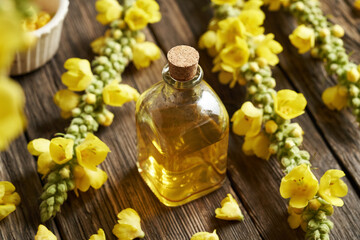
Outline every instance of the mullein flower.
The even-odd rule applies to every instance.
[[[141,221],[140,217],[137,212],[133,209],[132,208],[129,208],[122,210],[117,216],[119,220],[116,222],[118,222],[114,227],[112,233],[120,240],[131,240],[137,238],[144,238],[145,234],[142,230],[140,221]]]
[[[215,229],[212,233],[206,232],[199,232],[193,235],[190,240],[219,240],[219,238],[217,234],[216,235],[216,231]]]
[[[95,170],[84,167],[80,165],[78,165],[74,167],[74,174],[75,188],[75,192],[78,196],[78,190],[85,192],[90,188],[90,186],[95,189],[99,189],[107,180],[108,177],[106,172],[98,168],[95,168]]]
[[[333,205],[341,207],[344,203],[342,199],[339,197],[343,197],[347,195],[348,189],[347,185],[341,180],[339,179],[345,176],[344,172],[340,170],[331,169],[326,172],[320,179],[319,194],[324,200]]]
[[[277,92],[276,96],[274,98],[274,109],[276,113],[280,116],[285,119],[292,119],[297,117],[303,114],[306,106],[307,102],[305,98],[302,93],[296,93],[295,91],[284,89],[286,90],[281,90]]]
[[[247,155],[252,156],[250,155],[255,155],[260,158],[267,160],[269,159],[272,153],[272,152],[268,151],[271,143],[267,135],[266,136],[263,132],[259,132],[256,136],[251,136],[245,135],[244,144],[243,142],[242,148],[243,152]]]
[[[251,137],[255,136],[260,132],[262,124],[263,110],[255,107],[251,102],[247,101],[242,106],[238,111],[236,111],[231,119],[231,122],[233,122],[233,132],[237,134],[238,135],[242,136],[247,135],[245,136]]]
[[[138,91],[128,85],[124,84],[119,84],[115,81],[103,88],[103,99],[104,103],[111,106],[115,106],[119,107],[123,105],[124,103],[135,100],[135,101],[138,99],[139,95]]]
[[[218,25],[216,44],[216,50],[219,51],[223,48],[224,45],[228,45],[236,43],[238,37],[239,38],[243,38],[245,37],[246,29],[244,25],[238,17],[232,17],[219,21],[217,25]]]
[[[103,230],[103,229],[100,228],[98,231],[98,233],[93,235],[88,239],[90,240],[106,240],[105,234]]]
[[[315,33],[313,29],[305,26],[306,25],[299,25],[293,32],[289,37],[292,44],[296,47],[297,47],[300,54],[304,53],[308,51],[315,46]]]
[[[19,195],[16,191],[15,193],[15,188],[13,184],[7,181],[0,181],[0,221],[6,217],[15,210],[17,205],[19,205],[21,200]]]
[[[296,167],[289,173],[284,177],[282,179],[280,187],[280,193],[283,198],[290,198],[289,206],[296,208],[302,208],[307,206],[309,201],[315,196],[319,188],[318,181],[314,175],[311,171],[308,165],[303,164]]]
[[[145,11],[139,8],[133,7],[127,11],[124,19],[126,23],[129,27],[133,31],[145,28],[148,23],[147,15]]]
[[[160,58],[161,54],[160,49],[154,43],[150,42],[144,42],[140,43],[137,43],[133,48],[133,62],[136,68],[138,69],[148,67],[152,61],[154,61]]]
[[[27,148],[30,153],[34,156],[38,156],[37,167],[37,171],[44,176],[48,174],[55,165],[55,163],[52,159],[50,153],[50,141],[46,139],[40,138],[39,139],[35,139],[29,142]]]
[[[262,27],[263,23],[265,19],[265,15],[263,11],[260,9],[247,9],[249,10],[244,10],[240,12],[239,17],[240,21],[244,24],[246,32],[250,34],[255,36],[258,35],[263,34],[264,30],[264,27]]]
[[[36,234],[34,239],[37,240],[57,240],[57,237],[49,230],[44,225],[40,224],[38,228],[37,234]]]
[[[348,93],[346,88],[342,86],[336,85],[337,86],[330,87],[325,90],[322,95],[322,99],[324,103],[328,108],[332,110],[336,110],[340,111],[342,109],[347,106]]]
[[[67,162],[73,158],[73,152],[74,140],[61,137],[56,137],[58,138],[53,138],[50,142],[49,149],[51,157],[54,162],[58,164],[63,164]]]
[[[264,4],[269,5],[269,9],[270,11],[274,11],[279,10],[282,6],[286,6],[285,7],[289,5],[290,1],[291,0],[264,0]]]
[[[159,12],[160,8],[158,4],[155,0],[136,0],[135,5],[133,6],[140,8],[138,9],[142,9],[147,15],[147,21],[150,23],[155,23],[160,21],[161,19],[161,13]]]
[[[215,217],[219,219],[228,220],[236,220],[240,221],[244,219],[244,217],[237,202],[236,201],[232,196],[231,194],[227,194],[227,197],[222,200],[221,203],[221,208],[217,208],[215,211],[216,216]]]
[[[99,13],[96,17],[96,18],[100,23],[104,25],[108,24],[113,21],[120,18],[123,10],[123,7],[120,5],[118,1],[114,0],[97,0],[95,5],[96,9]]]
[[[360,0],[355,0],[354,5],[355,9],[360,10]]]
[[[76,107],[77,107],[80,101],[80,96],[77,94],[67,89],[62,89],[64,90],[59,90],[54,96],[54,103],[60,108],[63,113],[62,115],[67,115],[68,112],[71,116],[71,111]]]
[[[274,34],[270,33],[266,35],[262,35],[254,38],[254,42],[257,46],[255,51],[257,56],[266,60],[269,65],[274,66],[278,64],[279,60],[277,56],[277,54],[281,53],[283,49],[281,45],[276,41],[274,39]]]
[[[61,78],[64,85],[65,85],[72,91],[82,91],[86,89],[89,85],[93,79],[93,75],[91,70],[89,61],[84,59],[74,58],[70,58],[65,62],[64,67],[64,68],[68,70],[67,72],[63,74]]]
[[[212,3],[219,5],[228,4],[232,5],[236,3],[238,1],[236,0],[211,0]]]

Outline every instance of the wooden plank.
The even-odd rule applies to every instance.
[[[359,153],[360,145],[360,132],[358,129],[358,124],[355,119],[350,110],[344,110],[340,112],[328,110],[323,103],[321,97],[322,92],[328,87],[333,86],[337,83],[333,78],[328,76],[324,69],[322,62],[311,58],[309,54],[299,55],[288,39],[288,36],[296,26],[290,15],[276,12],[267,12],[266,28],[268,31],[277,33],[275,37],[283,46],[284,50],[280,57],[280,66],[289,78],[297,90],[303,93],[308,101],[308,107],[317,127],[320,131],[326,141],[330,146],[341,166],[343,166],[348,176],[352,178],[358,190],[360,187],[360,157]],[[345,36],[344,41],[348,50],[357,51],[360,49],[360,34],[355,32],[353,26],[340,18],[340,22],[349,34]],[[337,16],[341,16],[338,9],[347,9],[347,5],[343,1],[328,1],[332,3],[325,4],[326,0],[321,2],[326,6],[325,13]],[[356,62],[360,63],[360,54],[353,54],[352,59]],[[332,21],[337,23],[337,18],[333,17]],[[337,7],[330,8],[328,5],[335,6],[335,2]],[[347,15],[351,15],[349,10]]]
[[[86,239],[100,227],[104,229],[108,238],[113,239],[111,231],[116,222],[116,215],[121,209],[132,207],[138,211],[143,220],[143,229],[146,234],[146,239],[189,239],[191,235],[199,231],[211,231],[216,228],[221,238],[240,239],[250,235],[252,239],[261,239],[245,210],[245,221],[241,223],[231,223],[219,220],[214,218],[214,209],[219,206],[220,202],[229,192],[235,195],[228,182],[219,190],[194,202],[178,208],[169,208],[161,205],[142,180],[136,170],[136,143],[134,113],[134,103],[130,103],[119,109],[114,109],[115,119],[112,127],[101,129],[98,136],[107,143],[112,151],[106,161],[100,166],[109,174],[109,179],[103,188],[97,191],[91,190],[85,193],[81,193],[79,198],[70,192],[68,201],[63,205],[62,212],[55,218],[63,239]],[[59,89],[65,88],[60,84],[60,77],[63,70],[61,66],[67,57],[93,58],[88,44],[106,29],[95,22],[94,1],[78,1],[71,1],[69,14],[65,22],[61,45],[58,53],[53,60],[41,69],[25,77],[22,81],[25,92],[30,96],[28,100],[28,113],[30,121],[28,132],[30,139],[41,137],[50,138],[54,133],[63,131],[67,121],[60,120],[57,108],[52,101],[53,94]],[[148,87],[161,79],[161,71],[166,59],[163,54],[161,60],[153,64],[151,68],[139,71],[132,66],[125,73],[123,81],[137,87],[140,91],[144,91]]]
[[[22,135],[13,142],[12,142],[8,150],[0,153],[0,181],[9,181],[13,183],[21,198],[21,203],[14,212],[0,222],[0,239],[6,240],[19,239],[33,239],[36,234],[38,226],[40,223],[39,209],[38,211],[39,196],[41,193],[41,182],[36,170],[36,164],[32,156],[27,151],[27,143],[24,135]],[[59,236],[54,221],[50,221],[45,225]]]
[[[279,164],[272,158],[268,163],[256,158],[244,156],[241,150],[242,138],[232,134],[230,140],[229,156],[230,158],[229,171],[228,171],[232,185],[241,198],[246,208],[255,222],[263,238],[268,239],[303,239],[303,234],[300,230],[296,231],[290,230],[285,220],[287,216],[286,207],[286,200],[282,200],[278,191],[282,175]],[[314,167],[316,167],[315,173],[318,178],[327,170],[331,168],[341,169],[331,152],[327,147],[308,115],[304,115],[297,120],[304,129],[306,133],[303,147],[311,153],[313,157],[312,162]],[[359,203],[359,198],[351,184],[348,178],[344,181],[349,185],[349,193],[345,200],[345,206],[342,208],[337,208],[333,217],[336,221],[335,227],[332,233],[333,240],[346,236],[345,239],[354,239],[358,238],[360,230],[356,222],[359,217],[359,212],[353,211]],[[228,108],[230,115],[234,110],[234,102],[237,102],[235,109],[239,108],[246,97],[241,90],[237,88],[231,90],[226,86],[222,86],[214,83],[218,82],[216,75],[210,72],[212,65],[210,58],[202,52],[201,57],[206,79],[214,88],[222,98]],[[187,4],[180,4],[184,1],[178,1],[178,3],[189,24],[188,24],[196,38],[199,38],[202,33],[206,30],[207,24],[211,16],[208,11],[204,11],[196,15],[195,12],[207,5],[207,1],[192,1]],[[291,87],[280,69],[276,68],[273,73],[279,84],[277,89],[290,88]],[[175,39],[183,34],[179,31],[179,35],[172,37]],[[267,31],[277,33],[275,28]],[[166,25],[171,25],[168,20]],[[183,23],[181,29],[185,28]],[[167,9],[173,9],[172,6]],[[194,44],[195,40],[190,43]],[[197,24],[190,24],[196,22]]]

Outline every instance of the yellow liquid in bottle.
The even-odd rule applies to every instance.
[[[161,202],[168,206],[177,206],[181,205],[205,195],[221,186],[225,178],[226,172],[228,140],[229,131],[228,126],[224,132],[213,119],[205,114],[200,114],[195,104],[174,107],[162,108],[152,112],[145,116],[141,116],[141,121],[137,121],[138,147],[138,168],[142,177]]]

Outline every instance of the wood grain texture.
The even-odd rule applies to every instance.
[[[257,158],[245,156],[241,150],[242,138],[231,134],[229,150],[228,179],[222,188],[198,200],[177,208],[166,207],[160,203],[142,180],[136,169],[136,160],[135,103],[129,103],[120,108],[110,108],[115,114],[114,122],[110,128],[101,128],[97,134],[110,148],[112,152],[101,166],[109,175],[109,179],[101,189],[97,190],[92,189],[78,197],[72,192],[57,217],[46,225],[60,238],[72,240],[87,239],[101,227],[105,232],[108,239],[115,239],[111,232],[116,220],[116,214],[124,208],[131,207],[137,210],[142,219],[142,226],[146,235],[145,239],[189,239],[196,232],[217,230],[221,239],[231,240],[244,239],[304,239],[304,234],[299,230],[291,230],[286,221],[286,200],[281,198],[278,189],[283,174],[279,165],[274,158],[267,162]],[[55,92],[66,87],[60,82],[60,76],[64,71],[63,64],[67,58],[74,57],[85,58],[91,60],[93,56],[89,45],[92,40],[102,35],[106,28],[95,21],[95,0],[71,0],[69,13],[65,21],[61,44],[57,55],[41,69],[17,79],[24,88],[27,100],[26,111],[29,123],[25,134],[15,141],[9,150],[0,154],[0,180],[9,180],[13,182],[22,198],[22,203],[14,213],[0,223],[0,239],[8,240],[19,239],[33,239],[39,223],[38,200],[41,190],[41,180],[36,171],[36,162],[26,149],[27,142],[35,138],[51,138],[56,132],[62,132],[69,122],[60,118],[60,112],[51,99]],[[268,13],[266,29],[276,34],[276,38],[286,47],[281,57],[281,65],[273,70],[280,89],[285,88],[294,88],[303,92],[308,100],[307,114],[297,119],[306,132],[304,139],[304,148],[312,154],[315,175],[319,178],[328,168],[344,169],[349,177],[344,180],[349,185],[349,193],[342,208],[336,208],[333,219],[337,222],[331,234],[332,239],[360,239],[360,225],[356,222],[360,219],[359,204],[359,147],[360,131],[354,127],[354,120],[349,112],[339,113],[329,111],[324,108],[319,95],[324,88],[333,84],[333,80],[319,81],[327,78],[320,63],[309,59],[309,56],[301,56],[288,44],[287,35],[294,28],[294,22],[289,15],[282,13]],[[123,81],[142,92],[161,79],[161,70],[166,62],[165,53],[172,47],[179,44],[186,44],[196,47],[199,36],[206,30],[207,24],[212,15],[208,0],[158,0],[163,17],[161,22],[150,26],[145,32],[148,40],[156,42],[162,49],[161,58],[146,69],[138,70],[131,64],[123,74]],[[212,60],[205,52],[200,51],[200,62],[207,81],[221,97],[230,115],[240,107],[245,98],[245,89],[239,86],[231,89],[218,82],[216,74],[211,73]],[[351,10],[348,2],[329,0],[324,5],[325,12],[333,15],[332,21],[344,23],[347,34],[344,40],[349,49],[359,49],[359,32],[350,24],[359,24],[359,15]],[[228,222],[214,218],[214,211],[227,193],[231,193],[238,201],[245,216],[245,222]],[[340,6],[340,10],[331,7],[335,3]],[[286,25],[282,28],[278,28],[280,22]],[[359,54],[354,59],[359,60]]]

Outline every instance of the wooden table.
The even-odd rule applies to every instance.
[[[112,126],[108,128],[101,128],[97,135],[113,150],[101,167],[109,174],[109,179],[102,188],[96,191],[92,189],[78,197],[72,192],[56,218],[45,224],[61,239],[81,240],[87,239],[101,227],[106,233],[108,239],[115,239],[111,232],[116,220],[116,215],[121,209],[132,207],[138,211],[142,219],[142,226],[146,235],[145,239],[189,239],[196,232],[217,230],[221,239],[304,239],[304,233],[300,230],[291,230],[287,223],[287,200],[282,199],[279,193],[279,186],[283,174],[275,158],[266,161],[253,157],[246,157],[241,150],[242,138],[231,134],[230,139],[228,171],[228,179],[222,188],[200,199],[181,207],[169,208],[162,205],[143,182],[136,168],[136,139],[134,115],[134,103],[129,103],[121,108],[113,109],[116,117]],[[275,33],[277,40],[285,47],[280,57],[280,64],[273,69],[277,84],[277,89],[290,88],[303,93],[308,101],[308,106],[304,115],[296,119],[305,131],[303,148],[311,152],[315,175],[319,178],[327,170],[331,168],[341,169],[347,174],[345,181],[349,188],[344,207],[335,209],[335,214],[330,218],[336,222],[331,234],[331,239],[360,239],[360,199],[360,131],[354,118],[349,110],[334,112],[327,109],[321,101],[321,93],[327,87],[335,84],[335,80],[327,76],[320,62],[310,58],[309,54],[299,55],[290,44],[287,36],[296,27],[292,17],[283,12],[267,13],[266,30]],[[28,119],[28,129],[11,146],[8,150],[0,154],[0,180],[7,180],[13,182],[22,198],[22,202],[15,212],[0,222],[0,239],[11,239],[22,240],[33,239],[40,221],[38,207],[40,194],[43,183],[36,170],[36,160],[26,151],[26,145],[30,140],[41,137],[50,139],[57,132],[62,132],[69,122],[61,119],[58,109],[51,100],[56,91],[64,88],[59,78],[64,71],[63,64],[67,58],[74,57],[93,59],[89,43],[102,35],[106,28],[95,21],[94,0],[71,0],[70,9],[64,25],[60,49],[55,57],[41,69],[17,79],[23,87],[26,95],[26,112]],[[208,8],[209,0],[159,0],[163,17],[161,22],[151,26],[145,31],[148,39],[157,43],[163,49],[161,59],[152,64],[149,68],[138,71],[131,64],[123,74],[123,82],[135,87],[142,92],[153,84],[161,80],[161,70],[166,62],[165,53],[173,46],[180,44],[195,46],[200,35],[205,31],[213,12]],[[360,13],[354,11],[351,5],[352,0],[321,0],[325,14],[332,15],[331,21],[342,25],[346,31],[344,41],[348,51],[354,51],[353,59],[360,64]],[[240,107],[245,98],[244,88],[239,86],[232,89],[218,83],[216,74],[211,73],[212,64],[211,59],[205,52],[201,52],[200,63],[204,70],[206,79],[220,96],[227,108],[230,115]],[[244,222],[228,222],[214,218],[214,211],[228,192],[238,200],[245,217]]]

